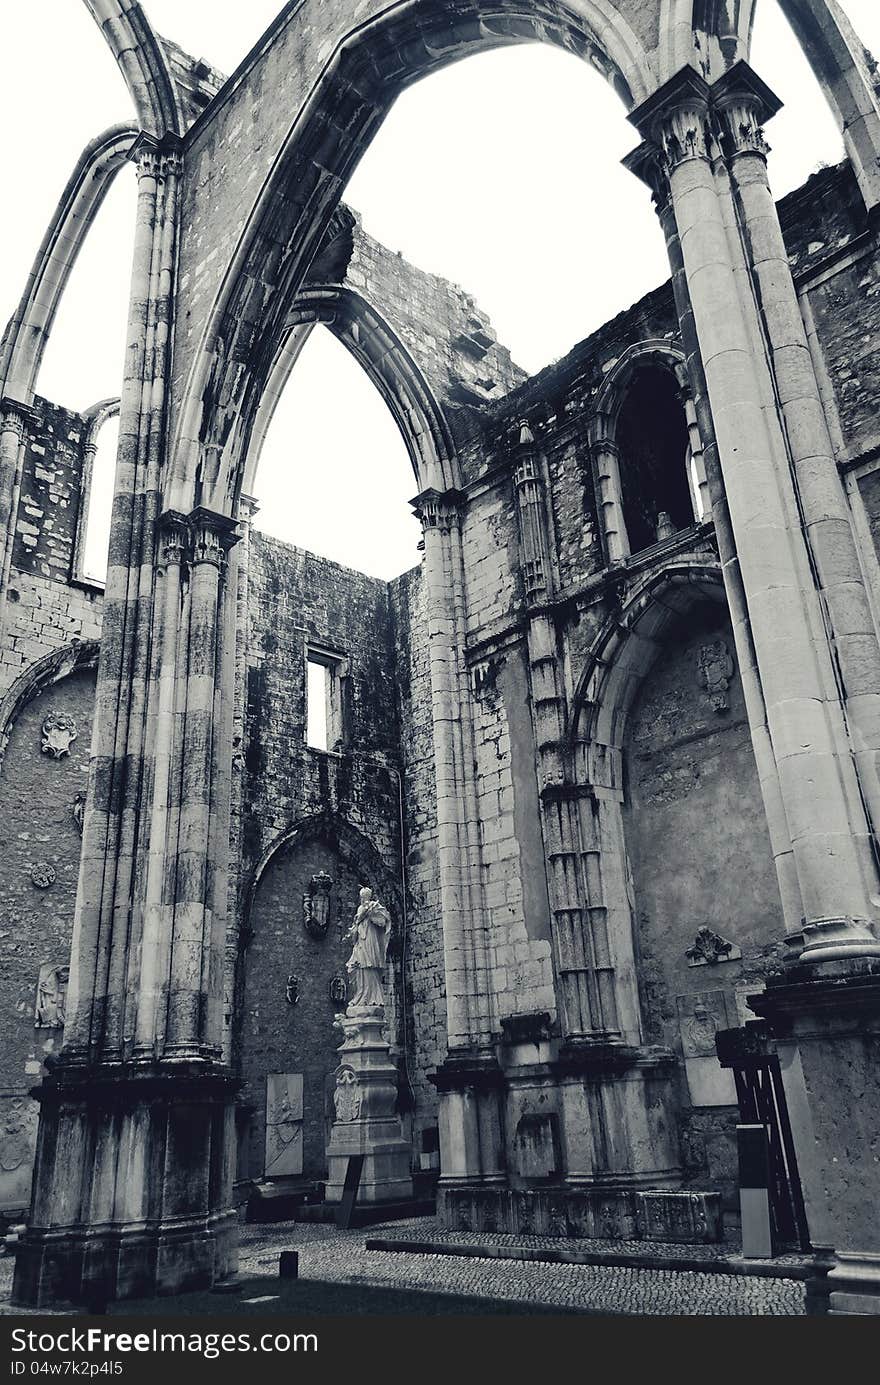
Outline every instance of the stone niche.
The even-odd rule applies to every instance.
[[[723,605],[709,602],[692,610],[669,635],[664,649],[643,681],[628,718],[624,744],[625,784],[624,818],[639,964],[640,999],[647,1040],[669,1048],[677,1055],[684,1163],[689,1177],[719,1187],[714,1174],[735,1166],[715,1148],[710,1160],[704,1133],[715,1141],[733,1141],[732,1124],[714,1117],[726,1109],[735,1116],[736,1094],[732,1074],[718,1065],[713,1036],[718,1029],[739,1024],[745,975],[751,992],[760,989],[759,975],[784,931],[777,884],[729,618]],[[709,1118],[710,1132],[690,1118],[702,1112]],[[725,1176],[721,1190],[730,1196],[734,1184]]]
[[[326,1178],[326,1146],[334,1116],[333,1097],[340,1039],[333,1020],[346,1006],[346,963],[352,947],[343,937],[355,913],[360,885],[368,882],[325,840],[313,839],[281,847],[268,864],[257,887],[249,917],[250,940],[245,957],[241,1015],[242,1090],[239,1121],[241,1129],[238,1176],[240,1182],[296,1177],[315,1182]]]

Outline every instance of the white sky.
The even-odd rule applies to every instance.
[[[637,138],[618,101],[602,78],[573,56],[540,44],[475,56],[418,84],[400,98],[352,179],[345,198],[362,213],[367,230],[417,264],[452,279],[473,293],[520,364],[534,372],[668,277],[665,249],[646,191],[619,164]],[[342,347],[320,328],[303,351],[270,432],[258,481],[260,528],[386,579],[415,563],[418,530],[406,503],[416,489],[403,444],[382,401]],[[80,0],[31,0],[24,6],[1,5],[0,48],[6,58],[0,96],[7,201],[0,266],[0,320],[10,316],[58,196],[84,144],[106,126],[134,115],[125,86],[96,26]],[[38,383],[39,393],[79,410],[119,390],[134,217],[135,177],[127,168],[116,179],[72,277]],[[774,0],[759,0],[752,64],[787,104],[769,127],[772,185],[779,196],[797,186],[820,164],[839,160],[843,149],[824,100]],[[156,28],[228,74],[281,9],[278,0],[146,0],[145,9]],[[876,0],[842,0],[864,41],[880,55],[880,6]]]

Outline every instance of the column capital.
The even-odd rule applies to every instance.
[[[183,159],[181,138],[169,131],[159,139],[145,131],[141,131],[134,141],[127,155],[128,159],[136,164],[138,178],[150,177],[162,182],[169,176],[179,175],[182,170]]]
[[[191,538],[191,562],[193,566],[208,563],[222,569],[229,551],[241,537],[236,520],[227,515],[215,512],[205,507],[196,507],[186,519]]]
[[[40,416],[38,410],[32,406],[9,396],[3,396],[0,400],[0,415],[3,421],[3,428],[16,428],[21,437],[28,425],[37,423]]]
[[[158,521],[159,543],[159,561],[162,566],[182,565],[188,557],[190,533],[187,517],[179,511],[167,510],[161,514]]]
[[[710,156],[710,86],[695,68],[687,65],[630,113],[627,117],[648,144],[655,146],[667,174],[681,164],[691,160],[708,160]]]
[[[460,525],[462,510],[466,500],[466,493],[453,487],[442,492],[434,488],[429,488],[413,499],[410,503],[422,525],[424,530],[432,529],[449,530]]]
[[[762,126],[782,108],[783,103],[745,61],[739,61],[711,86],[711,105],[715,114],[720,143],[725,156],[729,159],[745,154],[756,154],[765,158],[769,150]]]

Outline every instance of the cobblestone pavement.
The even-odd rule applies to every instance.
[[[365,1250],[365,1240],[374,1237],[477,1241],[474,1233],[438,1232],[433,1218],[420,1219],[342,1232],[331,1225],[287,1223],[264,1226],[246,1225],[241,1228],[240,1273],[246,1277],[266,1276],[268,1293],[277,1276],[279,1252],[288,1248],[299,1251],[299,1276],[307,1280],[449,1293],[486,1299],[488,1314],[493,1300],[517,1303],[525,1314],[534,1306],[569,1312],[634,1315],[790,1316],[804,1314],[804,1285],[798,1281],[669,1270],[637,1269],[606,1266],[557,1265],[515,1260],[495,1260]],[[0,1314],[15,1312],[9,1305],[13,1257],[0,1255]],[[590,1242],[583,1243],[585,1248],[626,1252],[634,1247],[644,1254],[645,1242]],[[559,1245],[547,1237],[495,1237],[482,1240],[534,1246]],[[217,1304],[217,1311],[235,1311],[228,1300]],[[676,1247],[679,1253],[693,1251],[694,1247]],[[672,1247],[654,1247],[664,1255]]]
[[[300,1257],[300,1275],[310,1278],[448,1292],[523,1303],[557,1307],[562,1310],[635,1315],[803,1315],[805,1286],[799,1281],[677,1271],[544,1264],[526,1261],[452,1258],[446,1256],[364,1250],[365,1241],[374,1237],[426,1239],[456,1238],[476,1244],[472,1233],[438,1232],[431,1217],[342,1233],[329,1226],[290,1223],[242,1228],[240,1261],[242,1274],[274,1273],[281,1249],[297,1249]],[[487,1242],[551,1246],[560,1244],[547,1237],[482,1237]],[[644,1255],[645,1242],[590,1242],[583,1247],[621,1251],[633,1248]],[[674,1247],[679,1252],[693,1252],[695,1247]],[[670,1247],[652,1247],[665,1253]]]

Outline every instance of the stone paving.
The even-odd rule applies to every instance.
[[[341,1232],[331,1225],[290,1223],[241,1227],[240,1274],[248,1278],[266,1277],[268,1293],[276,1281],[280,1251],[297,1249],[301,1280],[450,1294],[486,1299],[486,1312],[491,1314],[493,1301],[519,1305],[523,1314],[539,1309],[622,1315],[792,1316],[804,1314],[804,1285],[797,1281],[685,1271],[541,1263],[524,1260],[501,1260],[365,1250],[365,1242],[374,1237],[477,1241],[474,1233],[438,1232],[432,1217]],[[9,1304],[13,1257],[0,1255],[0,1314],[15,1313]],[[540,1247],[560,1244],[547,1237],[485,1237],[484,1240]],[[582,1242],[584,1248],[625,1251],[635,1246],[643,1255],[646,1243]],[[218,1299],[216,1312],[235,1313],[232,1298]],[[694,1247],[677,1247],[678,1252],[692,1252]],[[654,1247],[666,1254],[672,1247]]]

